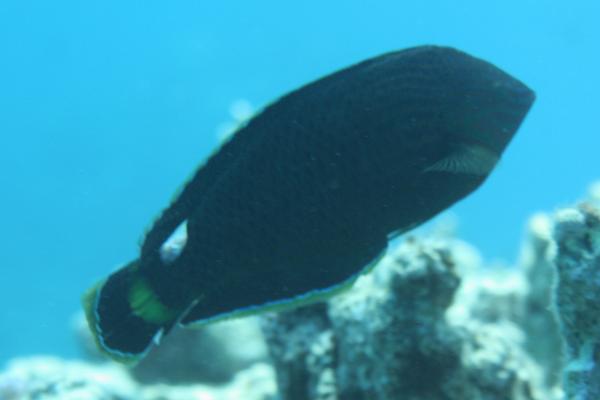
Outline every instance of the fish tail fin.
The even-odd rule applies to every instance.
[[[101,351],[116,361],[129,364],[134,364],[138,361],[149,351],[153,344],[157,344],[163,334],[168,332],[177,322],[182,310],[174,310],[162,304],[151,287],[139,272],[139,260],[134,260],[102,281],[90,288],[84,295],[82,299],[87,321],[96,343]]]

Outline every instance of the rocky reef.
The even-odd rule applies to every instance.
[[[600,185],[595,185],[585,203],[550,214],[536,214],[530,219],[520,259],[515,266],[486,265],[474,248],[450,234],[437,232],[406,236],[400,244],[393,247],[371,272],[359,278],[351,290],[322,302],[283,312],[214,324],[199,330],[181,330],[169,335],[157,350],[132,370],[106,361],[95,351],[85,328],[78,324],[77,335],[87,361],[67,361],[52,357],[34,357],[12,360],[0,374],[0,400],[34,399],[138,399],[351,400],[600,400],[600,261]]]
[[[598,314],[600,310],[600,210],[591,203],[584,203],[573,209],[560,210],[556,216],[555,238],[558,248],[555,264],[558,272],[558,283],[556,291],[556,302],[566,349],[567,364],[564,370],[564,386],[569,399],[578,400],[589,400],[600,399],[600,319]]]
[[[219,387],[202,384],[174,385],[159,383],[141,385],[133,379],[130,373],[125,367],[112,363],[92,364],[80,361],[67,361],[52,357],[31,357],[11,361],[4,372],[0,376],[0,399],[5,400],[158,400],[235,400],[239,399],[258,400],[274,399],[276,389],[273,381],[272,370],[268,365],[258,363],[247,370],[237,374],[227,386]]]
[[[398,399],[414,400],[431,399],[466,400],[491,399],[551,399],[551,391],[544,383],[544,371],[524,349],[525,334],[515,321],[521,317],[529,294],[523,276],[512,270],[482,270],[473,262],[479,258],[463,243],[448,238],[422,240],[411,238],[388,254],[371,274],[362,276],[351,291],[330,300],[328,304],[319,304],[263,318],[263,328],[276,369],[280,394],[285,400],[316,399],[367,399],[371,400]],[[460,279],[469,270],[469,279]]]

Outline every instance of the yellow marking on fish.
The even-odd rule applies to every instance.
[[[143,279],[138,279],[132,283],[128,298],[131,309],[135,315],[150,323],[161,324],[171,321],[177,316],[177,312],[169,308],[160,302],[150,286]]]

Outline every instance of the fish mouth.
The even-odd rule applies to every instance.
[[[503,83],[507,86],[503,90],[507,93],[503,96],[508,102],[503,106],[498,106],[496,112],[499,117],[499,120],[504,122],[503,127],[508,131],[510,136],[514,134],[522,123],[535,101],[536,97],[536,93],[527,86],[514,78],[511,78],[510,81]]]
[[[524,117],[532,106],[536,98],[535,92],[522,82],[512,77],[509,79],[505,79],[494,82],[494,89],[504,92],[503,97],[510,99],[506,107],[508,109],[515,111],[515,114],[522,115]]]

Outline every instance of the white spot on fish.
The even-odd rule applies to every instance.
[[[185,247],[187,240],[187,220],[179,225],[162,245],[160,249],[160,256],[162,261],[167,265],[172,264],[179,256]]]

